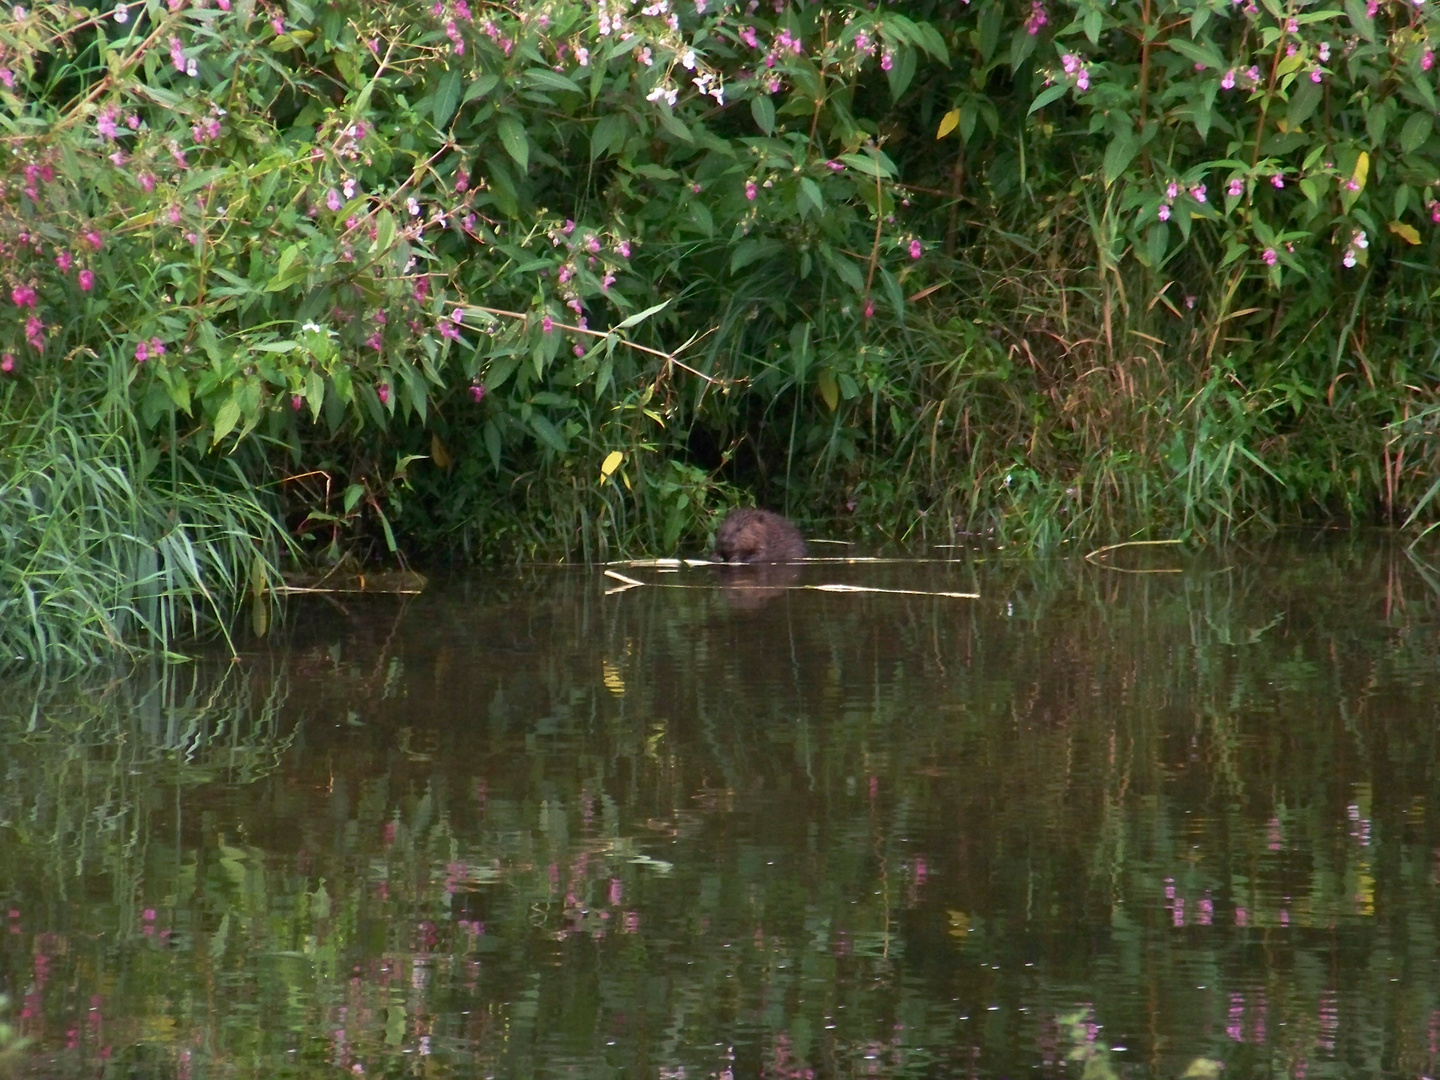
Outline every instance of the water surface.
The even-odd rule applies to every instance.
[[[338,598],[293,604],[282,641],[244,643],[243,655],[56,686],[13,686],[1,701],[0,980],[21,1045],[6,1060],[22,1076],[936,1077],[1433,1076],[1440,1067],[1440,643],[1435,571],[1384,541],[1309,539],[1222,552],[1123,551],[1110,569],[1075,559],[1036,564],[973,556],[950,562],[807,566],[795,581],[722,578],[718,569],[624,571],[653,584],[606,596],[615,582],[585,568],[497,572],[437,581],[421,598]],[[979,599],[787,589],[820,582],[980,594]]]

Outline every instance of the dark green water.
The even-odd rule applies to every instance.
[[[1393,545],[1328,539],[1216,553],[1127,552],[1123,566],[1185,573],[1123,573],[1079,561],[806,567],[802,581],[981,593],[979,600],[888,594],[721,591],[715,569],[632,576],[700,588],[641,588],[613,596],[595,571],[549,570],[436,581],[427,596],[294,604],[285,642],[244,645],[244,656],[42,689],[12,684],[0,701],[0,982],[18,1035],[0,1070],[49,1077],[1111,1077],[1417,1077],[1440,1070],[1440,578]]]

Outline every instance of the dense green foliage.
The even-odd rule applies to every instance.
[[[829,530],[948,542],[965,533],[1033,543],[1114,537],[1139,530],[1221,532],[1247,520],[1431,518],[1436,469],[1438,135],[1435,131],[1434,3],[1149,0],[899,5],[578,2],[268,5],[242,0],[128,0],[100,11],[45,1],[0,17],[0,245],[11,315],[0,329],[0,377],[16,385],[6,407],[32,409],[62,384],[83,394],[92,354],[120,360],[138,424],[131,456],[176,455],[213,481],[220,455],[236,462],[242,493],[261,489],[310,554],[517,556],[699,549],[718,509],[754,495]]]

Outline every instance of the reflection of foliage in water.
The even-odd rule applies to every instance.
[[[1384,549],[1339,547],[1301,559],[1282,549],[1234,567],[1203,561],[1183,578],[1125,576],[1079,565],[929,569],[930,583],[981,580],[980,605],[791,595],[756,611],[730,609],[718,592],[645,590],[601,601],[593,576],[561,573],[498,588],[461,584],[404,609],[368,606],[334,622],[302,617],[284,663],[192,678],[184,694],[121,681],[92,706],[54,700],[3,729],[12,780],[1,798],[0,858],[15,923],[0,969],[23,1002],[21,1024],[63,1071],[80,1073],[112,1046],[122,1060],[174,1062],[196,1073],[310,1075],[335,1068],[510,1075],[940,1075],[1184,1073],[1200,1062],[1225,1063],[1228,1075],[1434,1072],[1440,1014],[1434,986],[1437,834],[1435,599],[1401,559]]]

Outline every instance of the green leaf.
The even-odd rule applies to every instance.
[[[1373,19],[1369,16],[1366,0],[1345,0],[1345,11],[1354,29],[1361,37],[1370,42],[1375,42],[1375,29]]]
[[[894,61],[890,70],[887,74],[891,92],[892,101],[898,100],[913,80],[917,65],[916,50],[907,46],[894,49]]]
[[[941,63],[948,66],[949,62],[948,50],[943,36],[935,27],[925,21],[915,24],[916,40],[920,47]]]
[[[1286,112],[1286,119],[1289,126],[1298,127],[1308,120],[1318,106],[1323,96],[1323,84],[1311,82],[1308,78],[1300,81],[1293,93]]]
[[[493,392],[505,383],[516,369],[520,361],[520,357],[514,353],[497,357],[493,359],[486,373],[485,380],[485,385],[487,392]]]
[[[808,177],[802,177],[800,181],[801,194],[807,199],[817,213],[823,212],[825,204],[821,188],[814,180]]]
[[[381,252],[388,251],[394,242],[396,233],[396,223],[392,214],[387,209],[381,209],[376,216],[376,227],[377,237],[374,249]]]
[[[977,46],[984,63],[988,65],[997,47],[1003,25],[1005,5],[991,2],[985,5],[979,19]]]
[[[857,171],[872,177],[890,179],[895,176],[895,168],[893,163],[882,151],[875,151],[874,154],[849,153],[841,155],[838,160]]]
[[[1020,68],[1033,52],[1036,44],[1036,36],[1029,33],[1022,25],[1015,33],[1012,39],[1010,61],[1011,71],[1018,72]]]
[[[443,130],[455,112],[460,100],[462,77],[461,72],[457,66],[446,72],[436,89],[432,105],[434,123],[437,130]]]
[[[216,415],[212,440],[212,445],[218,444],[221,440],[235,428],[240,418],[240,407],[238,396],[232,394],[221,406]]]
[[[827,245],[821,245],[819,249],[823,261],[832,268],[838,277],[856,293],[863,293],[865,289],[865,277],[858,266],[846,256],[835,252]]]
[[[1106,149],[1103,163],[1104,183],[1107,188],[1112,186],[1134,159],[1139,149],[1139,141],[1134,132],[1127,129],[1114,136]]]
[[[590,146],[590,156],[593,161],[613,149],[617,151],[623,147],[629,125],[627,118],[622,112],[604,114],[596,123],[591,133]]]
[[[493,72],[486,72],[474,78],[466,88],[463,96],[462,103],[467,103],[484,97],[499,84],[499,75]]]
[[[498,427],[493,420],[486,422],[483,435],[486,448],[491,458],[493,468],[498,472],[501,464],[501,451],[502,447],[500,433]]]
[[[497,126],[501,141],[508,153],[523,173],[528,167],[528,139],[523,124],[515,117],[506,115],[500,119]]]
[[[1411,113],[1402,127],[1399,138],[1402,153],[1412,153],[1424,144],[1431,134],[1433,125],[1431,116],[1423,112],[1416,111]]]
[[[1083,32],[1092,45],[1098,45],[1100,33],[1103,26],[1103,13],[1098,7],[1089,9],[1083,19]]]
[[[667,108],[661,107],[657,114],[661,127],[682,141],[688,143],[694,143],[695,137],[686,125]]]
[[[1227,66],[1224,58],[1213,44],[1207,41],[1197,43],[1180,37],[1171,37],[1165,42],[1170,49],[1191,62],[1204,64],[1208,69],[1222,70]]]
[[[769,97],[763,94],[757,94],[751,101],[751,109],[752,115],[757,125],[765,134],[769,135],[773,133],[775,120],[775,112],[773,104]]]
[[[627,329],[638,324],[666,307],[670,303],[668,299],[628,317],[614,327],[614,329]]]
[[[785,247],[778,241],[767,238],[745,240],[736,245],[732,254],[730,272],[734,274],[744,267],[760,259],[768,257],[782,251]]]
[[[547,418],[537,411],[532,413],[529,419],[529,423],[532,430],[541,442],[560,453],[565,453],[568,448],[562,432]]]
[[[563,74],[544,67],[532,67],[525,72],[525,79],[530,85],[543,90],[565,91],[580,94],[584,93],[583,89],[571,79]]]
[[[1069,91],[1069,84],[1063,81],[1054,83],[1042,90],[1029,107],[1027,115],[1032,114],[1047,105],[1064,96]]]

